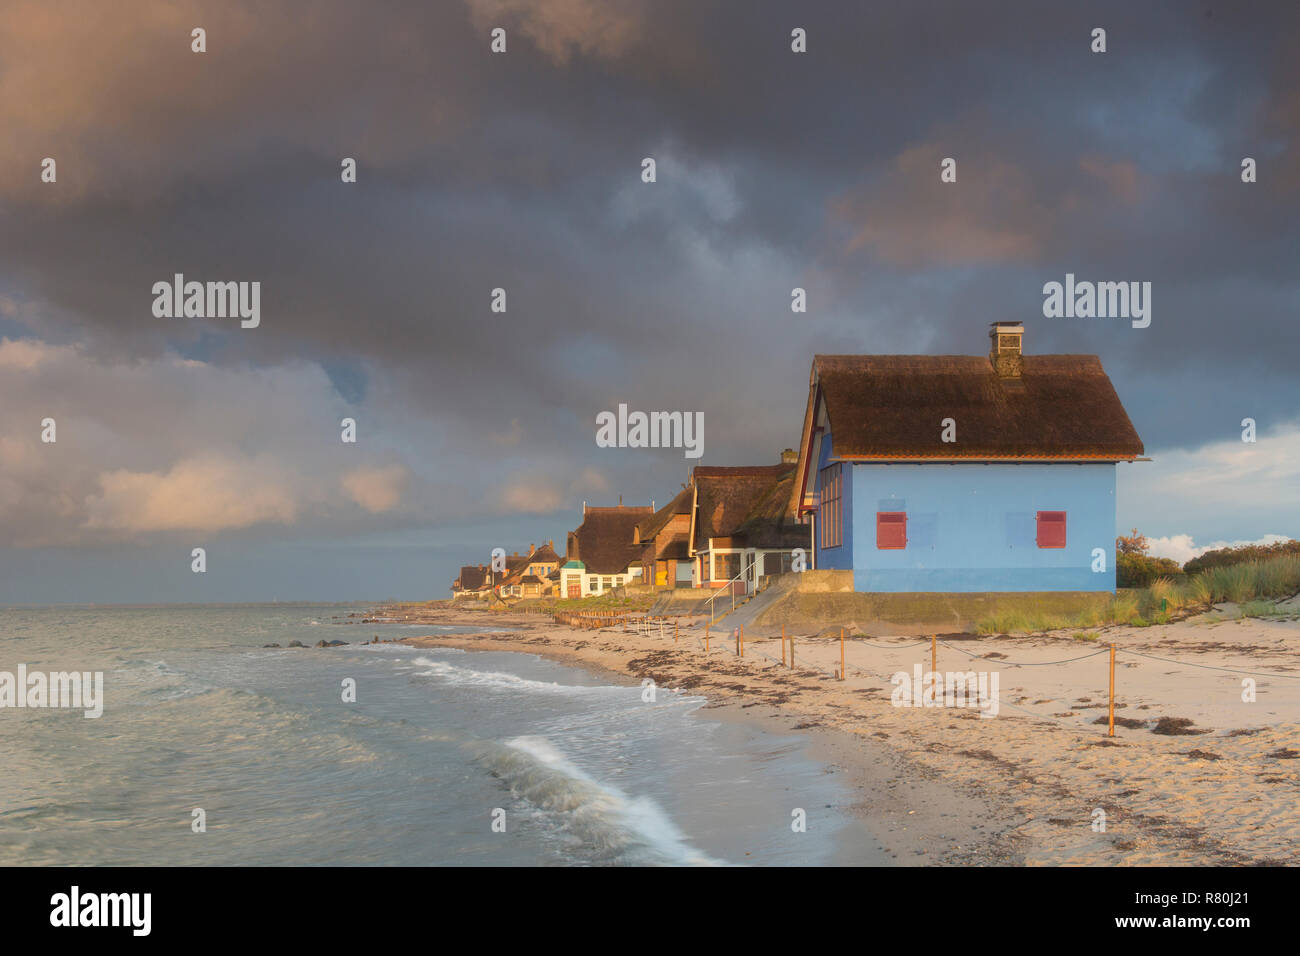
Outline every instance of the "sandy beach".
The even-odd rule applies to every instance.
[[[1300,833],[1300,625],[1293,621],[1230,620],[1221,611],[1162,626],[1103,629],[1088,640],[1068,632],[1024,637],[938,636],[938,671],[996,673],[1000,696],[995,718],[968,707],[898,707],[891,702],[891,674],[930,668],[930,635],[877,635],[845,641],[846,680],[839,680],[840,640],[796,636],[794,669],[782,665],[780,634],[747,634],[743,659],[725,623],[712,628],[706,655],[703,622],[647,628],[572,629],[541,615],[400,606],[376,614],[417,624],[499,626],[501,634],[414,636],[406,644],[539,654],[636,684],[650,677],[659,688],[703,695],[710,718],[760,721],[774,731],[808,734],[810,753],[846,775],[858,797],[852,811],[902,865],[1294,865]],[[1116,643],[1116,736],[1107,738],[1109,645]],[[1243,702],[1243,679],[1255,680],[1255,702]]]

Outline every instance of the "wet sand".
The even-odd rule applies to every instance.
[[[420,623],[501,627],[502,634],[408,638],[410,645],[536,653],[636,684],[649,677],[660,687],[704,695],[710,718],[759,721],[775,732],[808,734],[810,754],[846,774],[858,797],[854,813],[900,865],[1157,865],[1286,865],[1300,862],[1300,748],[1300,626],[1293,622],[1187,620],[1162,627],[1105,629],[1094,642],[1069,633],[1015,638],[944,637],[938,647],[939,671],[997,671],[1001,699],[996,718],[981,718],[975,709],[893,707],[891,673],[930,667],[929,637],[899,635],[846,642],[847,680],[837,680],[841,643],[834,639],[796,638],[796,668],[782,667],[779,637],[751,635],[740,659],[729,632],[716,628],[704,653],[702,624],[681,628],[674,644],[672,628],[582,630],[552,623],[545,615],[402,607],[380,613]],[[1107,738],[1108,643],[1116,642],[1116,738]],[[1256,702],[1241,701],[1244,674],[1218,671],[1215,666],[1256,673]]]

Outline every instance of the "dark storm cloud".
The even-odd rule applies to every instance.
[[[241,3],[10,5],[1,13],[0,290],[13,305],[3,316],[52,342],[79,341],[105,361],[157,361],[170,347],[220,365],[272,368],[305,358],[329,369],[343,401],[388,409],[388,442],[421,457],[426,479],[489,512],[508,499],[525,511],[599,492],[666,499],[685,473],[680,453],[609,452],[593,446],[594,414],[617,406],[706,411],[706,462],[765,462],[797,438],[810,358],[815,351],[982,351],[987,321],[1026,319],[1029,350],[1100,353],[1150,450],[1230,438],[1239,405],[1265,423],[1297,417],[1296,211],[1300,201],[1300,19],[1293,4],[921,4],[469,1],[463,3]],[[261,280],[264,320],[255,332],[228,321],[154,319],[150,286],[177,271],[191,278]],[[1064,276],[1154,282],[1154,320],[1146,331],[1118,321],[1043,319],[1041,286]],[[556,479],[532,498],[500,490],[541,471]],[[1260,182],[1242,185],[1238,165],[1248,154],[1260,162]],[[791,287],[809,289],[810,314],[790,314]],[[37,181],[45,155],[59,159],[57,187]],[[415,424],[424,418],[445,444],[436,458]],[[1106,27],[1110,53],[1089,53],[1089,30]],[[808,29],[809,54],[789,53],[793,26]],[[957,158],[958,184],[939,183],[938,161]],[[358,159],[359,183],[338,182],[342,157]],[[487,32],[507,28],[509,53],[492,55]],[[209,53],[189,52],[189,30],[206,27]],[[659,160],[657,184],[639,182],[643,156]],[[508,314],[488,311],[491,289],[507,288]]]

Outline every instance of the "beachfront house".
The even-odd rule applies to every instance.
[[[646,582],[658,587],[731,587],[738,593],[752,592],[761,576],[789,571],[794,547],[811,548],[810,526],[797,524],[789,504],[797,460],[794,450],[785,450],[780,464],[759,466],[698,466],[692,470],[688,484],[666,505],[636,525],[634,542],[642,549],[642,565],[648,569]]]
[[[634,544],[634,528],[637,522],[653,514],[653,506],[590,507],[584,502],[582,524],[568,535],[565,563],[560,567],[560,597],[579,598],[602,594],[624,585],[641,583],[642,571],[639,547]]]
[[[761,577],[790,571],[794,548],[810,549],[811,527],[797,522],[790,504],[796,469],[794,452],[784,453],[780,465],[726,467],[696,466],[691,477],[695,490],[695,506],[690,537],[695,587],[729,588],[735,593],[753,593]]]
[[[521,554],[517,551],[504,556],[504,569],[499,571],[489,570],[490,589],[498,596],[502,598],[517,598],[521,596],[521,587],[520,580],[525,572],[528,561],[528,554]]]
[[[692,517],[695,510],[695,485],[691,481],[666,505],[638,522],[633,531],[633,542],[640,551],[640,558],[645,577],[645,583],[657,588],[693,587],[692,562],[690,546]]]
[[[993,323],[989,356],[818,355],[814,359],[791,506],[798,515],[814,516],[814,568],[850,570],[855,590],[870,592],[962,592],[1113,591],[1115,587],[1116,466],[1142,457],[1145,448],[1097,357],[1092,355],[1024,355],[1022,323]]]
[[[464,596],[477,596],[486,591],[488,586],[489,572],[487,566],[481,564],[476,566],[461,566],[459,575],[453,582],[451,588],[454,598]]]
[[[533,598],[542,596],[548,592],[547,579],[560,565],[561,561],[553,546],[553,541],[548,541],[539,548],[531,543],[527,553],[522,555],[516,552],[506,557],[506,571],[501,577],[496,589],[498,594],[504,598]]]

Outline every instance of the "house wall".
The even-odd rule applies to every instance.
[[[737,591],[751,593],[756,589],[759,578],[782,573],[782,556],[792,556],[792,549],[764,549],[737,547],[732,548],[711,548],[697,557],[696,565],[704,568],[710,560],[716,572],[716,578],[693,582],[691,586],[696,588],[703,587],[724,588],[730,579],[721,575],[725,555],[732,554],[738,555],[741,569],[747,569],[751,572],[733,585]]]
[[[558,597],[562,598],[566,598],[570,596],[569,591],[571,583],[577,582],[579,586],[580,596],[587,596],[581,592],[583,575],[582,570],[574,568],[568,569],[562,568],[561,573]]]
[[[819,512],[816,521],[816,569],[852,570],[854,566],[854,547],[855,533],[853,501],[854,471],[852,466],[845,464],[842,468],[842,502],[843,542],[839,547],[824,548],[822,544],[822,530]],[[828,431],[821,442],[821,454],[813,481],[813,486],[820,496],[821,471],[833,456],[833,441]],[[871,538],[874,545],[874,525]]]
[[[875,592],[1072,591],[1113,591],[1115,587],[1115,464],[879,464],[845,465],[853,478],[845,490],[845,548],[819,551],[819,568],[844,568],[842,552],[851,553],[856,591]],[[876,511],[905,511],[908,516],[906,549],[882,551],[876,547]],[[1040,549],[1036,544],[1036,511],[1059,510],[1067,512],[1066,548]],[[1093,548],[1103,549],[1107,571],[1092,572]]]
[[[642,583],[639,569],[627,569],[620,573],[607,575],[597,574],[577,569],[561,569],[560,589],[557,596],[567,598],[570,581],[577,580],[580,584],[580,596],[584,598],[604,594],[618,587]],[[605,581],[608,577],[610,586],[605,588]]]

